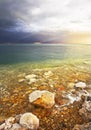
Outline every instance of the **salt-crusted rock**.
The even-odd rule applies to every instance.
[[[29,102],[34,104],[47,108],[51,108],[55,103],[55,99],[54,101],[55,96],[56,95],[48,91],[44,90],[40,91],[41,90],[37,90],[33,92],[29,95]]]
[[[26,74],[25,79],[30,80],[31,78],[35,78],[38,77],[34,74],[30,74],[32,75],[27,75]]]
[[[0,130],[4,130],[5,126],[5,123],[4,123],[0,125]]]
[[[91,101],[85,101],[83,105],[84,108],[89,112],[91,112]]]
[[[91,120],[91,100],[89,95],[88,98],[87,96],[83,104],[81,109],[79,110],[79,114],[84,116],[86,119]]]
[[[16,123],[11,126],[13,127],[9,129],[11,130],[20,130],[22,127],[17,123]]]
[[[12,126],[15,120],[15,118],[13,117],[11,117],[7,119],[4,121],[6,122],[0,125],[0,130],[10,130],[10,129]]]
[[[34,74],[29,75],[25,76],[26,81],[27,79],[28,84],[31,84],[37,81],[36,77],[38,76]]]
[[[46,72],[44,73],[44,77],[47,78],[53,75],[53,72],[51,71]]]
[[[79,82],[75,84],[75,87],[78,88],[82,88],[83,89],[87,87],[86,83],[84,82]]]
[[[26,113],[22,115],[19,122],[22,127],[32,130],[37,130],[37,129],[39,126],[39,119],[37,118],[38,117],[31,113]]]
[[[31,78],[29,82],[27,83],[30,84],[35,83],[37,80],[35,78]]]
[[[87,124],[78,125],[78,124],[74,126],[75,127],[71,130],[91,130],[91,123],[85,123]]]

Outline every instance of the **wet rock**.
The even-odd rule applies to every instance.
[[[91,123],[85,123],[87,124],[78,125],[78,124],[74,126],[75,127],[71,130],[91,130]]]
[[[47,108],[51,108],[55,103],[54,97],[55,99],[55,94],[52,93],[48,91],[44,90],[40,91],[41,90],[37,90],[33,92],[29,95],[29,102],[34,104],[37,105]]]
[[[69,103],[68,106],[71,102],[71,104],[75,101],[80,101],[81,99],[82,98],[74,94],[70,93],[69,93],[65,96],[69,99]]]
[[[87,100],[86,98],[87,101],[91,101],[91,96],[87,96]]]
[[[43,76],[46,78],[51,77],[49,76],[53,76],[53,72],[51,71],[47,71],[49,72],[45,72]]]
[[[19,130],[23,128],[17,123],[15,123],[11,126],[13,127],[9,129],[11,130]]]
[[[81,110],[80,108],[79,113],[82,117],[83,115],[87,120],[91,120],[91,101],[89,101],[85,100],[83,104]]]
[[[25,79],[30,80],[31,78],[35,78],[38,77],[34,74],[30,74],[32,75],[27,75],[26,74]]]
[[[76,88],[82,88],[83,89],[87,87],[86,83],[84,82],[77,82],[75,85]]]
[[[18,82],[20,83],[25,81],[25,79],[19,79]]]
[[[85,101],[83,105],[84,108],[89,112],[91,112],[91,101]]]
[[[31,84],[37,81],[36,77],[37,79],[37,75],[33,74],[32,74],[30,75],[25,76],[25,78],[29,85],[30,84]]]
[[[4,121],[6,122],[0,125],[0,130],[4,130],[2,129],[6,130],[10,130],[10,129],[12,126],[15,120],[15,118],[13,117],[11,117],[7,119]]]
[[[37,130],[37,129],[39,126],[39,119],[37,118],[38,117],[31,113],[26,113],[22,115],[19,122],[22,127],[32,130]]]

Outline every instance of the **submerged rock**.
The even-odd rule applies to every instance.
[[[18,82],[21,83],[25,81],[25,79],[19,79]]]
[[[36,77],[38,76],[34,74],[29,75],[25,76],[26,81],[27,79],[28,84],[31,84],[37,81]]]
[[[34,74],[29,74],[31,75],[27,75],[26,74],[25,79],[30,80],[31,78],[35,78],[38,77]]]
[[[29,95],[29,102],[34,104],[37,105],[42,106],[46,108],[51,108],[55,103],[55,99],[54,101],[55,96],[56,95],[48,91],[44,90],[40,91],[41,90],[37,90],[33,92]]]
[[[85,101],[83,105],[84,108],[89,112],[91,112],[91,101]]]
[[[87,87],[86,83],[84,82],[77,82],[75,85],[76,88],[82,88],[83,89]]]
[[[11,117],[7,119],[6,118],[5,123],[1,124],[0,126],[0,130],[10,130],[15,120],[15,118],[13,117]]]
[[[9,129],[11,130],[22,130],[22,128],[18,123],[14,123],[12,126],[13,127]]]
[[[51,76],[53,76],[53,72],[51,71],[46,72],[44,73],[44,77],[47,78]]]
[[[90,97],[88,100],[88,97],[87,97],[83,104],[81,110],[80,108],[79,113],[82,117],[83,115],[87,120],[91,120],[91,102]]]
[[[87,124],[78,125],[78,124],[74,126],[75,127],[71,130],[91,130],[91,123],[85,123]]]
[[[31,113],[26,113],[22,115],[19,122],[21,126],[31,130],[37,130],[37,129],[39,126],[39,119],[37,118],[38,117]]]

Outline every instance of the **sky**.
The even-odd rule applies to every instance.
[[[76,32],[87,32],[91,33],[91,0],[0,0],[0,43],[4,43],[8,42],[13,43],[23,43],[27,42],[31,43],[36,42],[64,42],[67,37],[69,32],[73,33]]]

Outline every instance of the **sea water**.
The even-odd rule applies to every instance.
[[[36,63],[34,64],[40,63],[40,64],[44,62],[51,64],[51,60],[53,65],[54,64],[57,62],[60,63],[58,62],[69,60],[71,59],[73,61],[79,59],[84,60],[82,59],[89,60],[90,62],[91,56],[91,45],[89,44],[24,44],[20,43],[22,44],[1,44],[0,47],[0,65],[9,65],[21,63],[27,64],[28,63]]]

